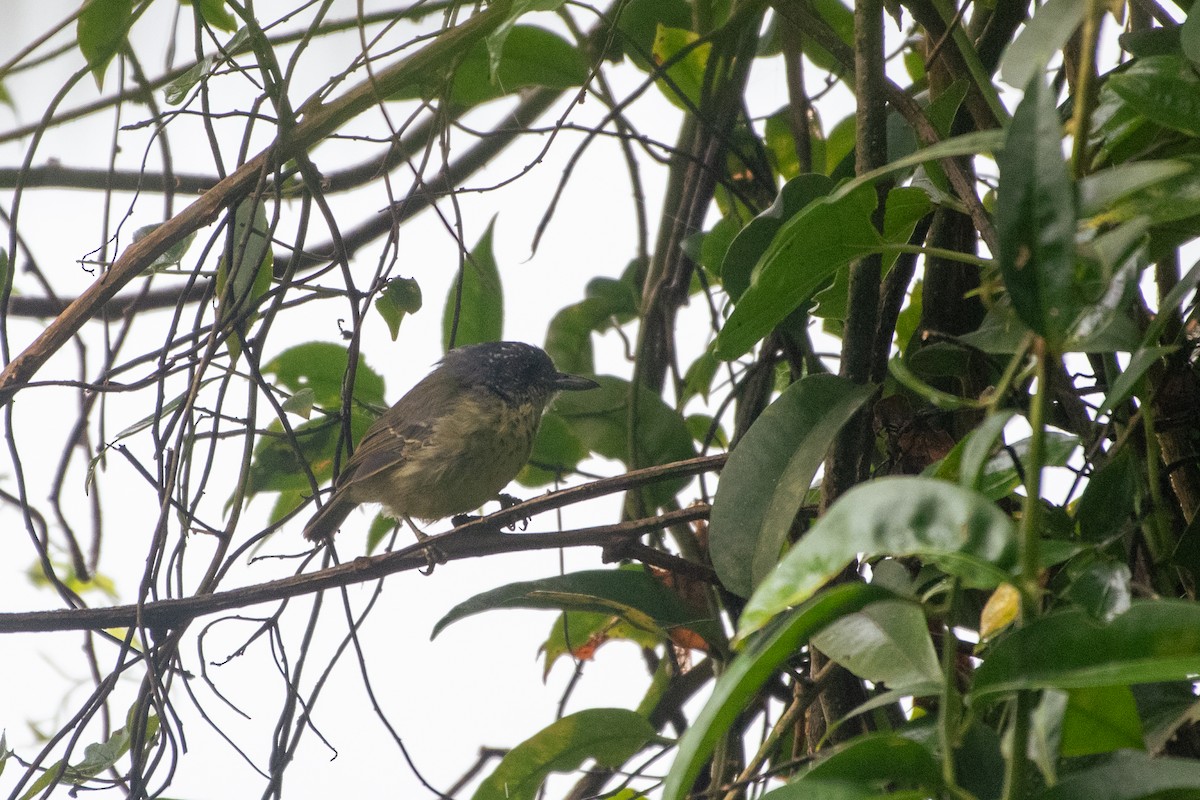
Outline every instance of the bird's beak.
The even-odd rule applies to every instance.
[[[570,391],[585,390],[599,388],[599,384],[591,379],[559,372],[553,382],[554,389],[558,391]]]

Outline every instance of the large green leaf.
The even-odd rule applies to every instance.
[[[610,54],[614,59],[624,52],[639,69],[649,71],[655,68],[652,58],[652,49],[659,27],[687,28],[692,22],[691,8],[685,0],[628,0],[619,6],[615,27],[619,35],[613,36],[608,44]]]
[[[319,483],[332,476],[336,445],[341,439],[341,426],[338,420],[323,417],[293,427],[294,441],[286,435],[278,422],[273,423],[256,444],[246,486],[247,498],[262,491],[312,491],[306,464]],[[351,412],[351,434],[357,442],[375,419],[374,415],[356,407]],[[342,465],[349,455],[343,441]]]
[[[341,345],[324,342],[309,342],[286,349],[261,368],[263,373],[273,375],[281,385],[293,392],[307,389],[313,391],[315,405],[331,408],[340,407],[343,380],[348,367],[348,350]],[[384,405],[385,384],[382,376],[367,365],[361,354],[357,363],[353,396],[357,402],[369,405]]]
[[[1137,215],[1146,215],[1154,218],[1156,209],[1161,206],[1165,210],[1171,197],[1178,194],[1170,189],[1178,185],[1178,179],[1182,176],[1194,174],[1197,166],[1193,160],[1183,158],[1119,164],[1088,175],[1078,182],[1080,216],[1084,218],[1097,217],[1092,223],[1122,221]],[[1169,219],[1182,212],[1176,207]]]
[[[585,392],[564,392],[555,400],[552,412],[566,422],[572,434],[592,452],[620,461],[630,467],[644,467],[692,458],[695,454],[693,439],[682,416],[664,402],[659,395],[639,385],[636,394],[635,431],[630,432],[630,402],[634,387],[627,381],[610,376],[594,376],[601,388]],[[648,505],[658,507],[669,501],[687,483],[686,478],[659,482],[641,490]],[[635,451],[630,453],[631,443]]]
[[[569,773],[579,768],[585,760],[592,759],[601,766],[613,769],[619,768],[631,757],[657,737],[653,727],[642,715],[623,709],[602,708],[585,710],[563,717],[508,752],[494,771],[482,783],[473,796],[474,800],[533,800],[550,772]]]
[[[636,315],[638,308],[636,292],[632,281],[627,278],[617,279],[598,277],[588,282],[583,300],[556,311],[547,328],[545,349],[560,370],[576,374],[595,373],[591,333],[611,327],[614,320],[627,320]]]
[[[1012,520],[979,493],[933,479],[913,477],[884,478],[856,487],[845,494],[816,522],[757,589],[741,615],[738,637],[742,639],[768,622],[775,615],[807,599],[860,555],[917,556],[932,562],[974,587],[992,587],[1007,579],[1016,564],[1016,547]]]
[[[1129,748],[1143,750],[1143,729],[1133,694],[1128,686],[1078,688],[1070,691],[1061,729],[1060,754],[1064,757],[1091,755]]]
[[[461,295],[458,282],[450,288],[443,315],[443,349],[447,351],[454,347],[499,340],[503,330],[503,308],[504,302],[501,281],[493,250],[493,235],[496,220],[494,216],[484,233],[463,264],[461,279]],[[453,344],[450,337],[453,331],[454,337]]]
[[[688,607],[677,594],[644,569],[610,569],[584,571],[539,580],[514,583],[481,593],[455,606],[435,624],[431,637],[435,637],[449,625],[468,616],[496,609],[525,608],[604,612],[620,616],[643,630],[663,636],[672,628],[685,627],[694,631],[716,646],[720,646],[724,637],[719,627],[706,612],[699,612]]]
[[[794,610],[775,626],[750,642],[744,651],[733,660],[719,678],[708,701],[679,741],[677,754],[664,784],[662,800],[683,800],[690,796],[694,781],[711,756],[716,745],[727,733],[766,681],[808,641],[811,636],[836,619],[861,609],[873,602],[895,597],[884,589],[867,584],[855,583],[837,586],[812,598]]]
[[[1001,173],[997,193],[998,260],[1003,278],[1016,313],[1030,329],[1049,340],[1054,349],[1060,349],[1079,311],[1074,279],[1075,197],[1061,149],[1062,129],[1052,95],[1039,72],[1029,83],[1009,127],[1003,152],[997,158]]]
[[[531,87],[562,89],[581,86],[587,78],[589,70],[584,51],[544,28],[517,24],[511,28],[504,39],[497,68],[492,72],[487,42],[478,42],[464,57],[455,72],[450,97],[457,104],[471,106]]]
[[[814,293],[843,266],[861,255],[879,250],[884,240],[871,222],[877,200],[874,186],[863,185],[848,194],[823,197],[809,204],[796,216],[785,222],[760,260],[751,283],[743,294],[717,337],[715,352],[719,358],[732,359],[743,354]]]
[[[86,0],[79,13],[76,32],[78,45],[99,87],[102,83],[107,66],[126,41],[132,18],[133,0]]]
[[[215,280],[215,289],[218,299],[218,318],[223,323],[236,316],[241,316],[249,312],[269,287],[272,276],[273,255],[271,248],[271,230],[265,203],[261,199],[252,197],[242,201],[230,215],[231,224],[227,232],[225,251],[220,260]]]
[[[1081,609],[1063,610],[1035,619],[997,643],[985,654],[983,663],[976,672],[971,697],[974,703],[985,703],[1017,690],[1049,688],[1067,689],[1168,681],[1200,675],[1200,604],[1164,599],[1135,603],[1126,611],[1105,624]]]
[[[897,599],[874,603],[857,612],[842,617],[812,637],[813,646],[860,677],[891,689],[938,686],[943,678],[922,607],[915,602]]]
[[[859,385],[837,376],[817,374],[794,383],[763,411],[732,452],[723,470],[713,504],[709,532],[710,551],[713,565],[724,587],[746,598],[779,560],[794,519],[837,432],[872,393],[872,387]]]
[[[831,193],[810,203],[794,216],[787,217],[757,264],[751,283],[717,337],[715,353],[722,359],[733,359],[743,354],[833,276],[839,267],[858,257],[882,249],[883,239],[869,222],[875,203],[874,183],[881,178],[938,159],[995,151],[1003,146],[1004,139],[998,130],[966,134],[937,143],[841,184]],[[739,242],[735,239],[726,258],[726,266]]]
[[[1137,59],[1125,70],[1108,78],[1107,85],[1133,109],[1159,125],[1194,136],[1200,136],[1200,80],[1189,62],[1181,55],[1163,55]]]
[[[1171,758],[1153,758],[1137,750],[1126,750],[1115,753],[1074,772],[1062,775],[1058,783],[1037,795],[1037,800],[1136,800],[1153,797],[1174,798],[1196,797],[1200,791],[1200,761]]]
[[[894,733],[879,733],[855,738],[815,764],[798,784],[802,785],[810,780],[837,781],[848,781],[880,790],[900,788],[922,788],[936,793],[943,785],[941,767],[930,751],[916,741]]]
[[[782,225],[815,201],[830,194],[835,184],[829,177],[819,174],[806,173],[797,176],[784,184],[771,206],[753,219],[735,236],[726,251],[720,270],[722,283],[727,293],[736,302],[750,285],[751,276],[762,255],[766,252]]]
[[[1063,46],[1083,21],[1088,5],[1087,0],[1049,0],[1037,7],[1034,15],[1005,50],[1001,61],[1000,76],[1009,85],[1018,89],[1025,87],[1044,67]]]
[[[657,65],[668,65],[656,83],[669,101],[683,110],[699,108],[709,54],[712,48],[712,42],[698,42],[700,36],[691,30],[658,25],[652,48],[652,56]]]

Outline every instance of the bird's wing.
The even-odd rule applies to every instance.
[[[428,441],[435,421],[447,410],[443,407],[445,388],[437,389],[427,377],[415,386],[395,405],[379,417],[367,430],[339,479],[339,484],[365,480],[402,464]]]

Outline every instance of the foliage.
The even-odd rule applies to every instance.
[[[0,735],[0,766],[15,798],[113,786],[135,797],[171,795],[176,762],[213,757],[186,729],[207,722],[259,771],[272,798],[321,732],[322,690],[354,671],[333,669],[352,652],[371,701],[349,712],[378,715],[418,780],[430,785],[376,698],[367,654],[381,629],[365,624],[377,601],[344,588],[437,560],[599,544],[609,565],[517,580],[497,570],[491,587],[461,586],[431,635],[467,619],[516,619],[516,609],[556,612],[540,678],[568,656],[577,668],[554,719],[524,720],[496,764],[458,765],[467,778],[442,796],[701,797],[1113,800],[1200,796],[1200,604],[1200,377],[1195,296],[1200,218],[1200,15],[1189,2],[964,3],[941,0],[623,0],[601,7],[542,0],[387,4],[338,20],[335,3],[85,0],[74,18],[0,65],[0,99],[39,123],[0,131],[13,169],[4,171],[0,402],[11,466],[0,479],[28,537],[11,537],[6,555],[61,611],[0,614],[0,631],[86,630],[87,688],[34,747]],[[325,544],[279,574],[246,554],[298,547],[300,522],[388,401],[393,361],[419,375],[411,354],[501,338],[532,319],[560,370],[594,375],[598,389],[560,396],[546,414],[521,484],[581,484],[438,537],[435,545],[406,547],[383,517],[353,562]],[[247,623],[227,660],[269,651],[281,687],[267,716],[233,732],[209,713],[232,703],[210,673],[212,630]],[[74,226],[40,224],[29,198],[42,188],[103,197],[84,283],[72,284],[36,254]],[[575,709],[572,688],[603,670],[596,652],[619,640],[643,655],[647,674],[641,702]],[[536,513],[623,491],[620,515],[574,531],[500,533]],[[42,162],[81,117],[111,130],[104,170]],[[527,235],[531,263],[565,230],[569,254],[528,280],[508,241]],[[24,76],[60,59],[75,71],[52,93]],[[505,192],[550,171],[559,188],[533,199]],[[466,656],[482,681],[511,648]],[[621,182],[628,208],[603,201],[599,180]],[[52,425],[35,413],[68,403],[75,417]],[[118,524],[137,556],[110,556]],[[333,624],[338,641],[326,653],[313,632]],[[92,495],[83,501],[63,476],[77,473]],[[62,439],[58,465],[40,464]]]

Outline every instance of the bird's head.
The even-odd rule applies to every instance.
[[[442,369],[448,372],[465,388],[479,388],[489,390],[513,403],[531,401],[545,404],[555,392],[566,390],[584,390],[598,387],[596,381],[558,371],[549,355],[538,347],[519,342],[501,341],[464,346],[450,351],[442,360]]]

